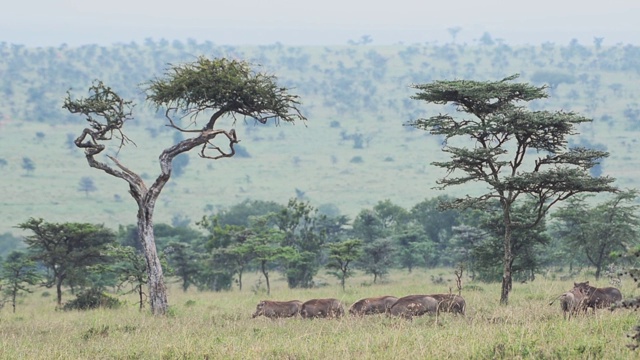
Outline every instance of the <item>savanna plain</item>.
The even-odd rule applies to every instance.
[[[462,294],[468,304],[465,317],[446,313],[415,318],[411,321],[379,315],[356,317],[348,315],[338,319],[303,319],[299,317],[273,320],[263,317],[251,318],[257,304],[261,299],[282,300],[334,297],[342,301],[346,309],[360,298],[387,295],[399,296],[457,291],[453,269],[418,269],[411,273],[395,271],[378,284],[372,284],[369,276],[361,275],[348,279],[344,292],[334,279],[327,277],[328,286],[311,289],[288,289],[285,280],[276,276],[269,297],[260,289],[258,274],[248,274],[245,289],[225,292],[182,291],[177,284],[169,284],[170,313],[165,317],[153,317],[147,309],[140,311],[133,296],[118,296],[124,303],[120,308],[85,311],[56,311],[54,298],[42,289],[21,298],[14,315],[7,306],[0,313],[0,358],[5,359],[452,359],[631,359],[638,355],[626,346],[632,342],[628,337],[638,320],[636,312],[625,309],[600,309],[596,313],[564,319],[558,301],[549,306],[550,301],[573,286],[573,280],[590,279],[596,286],[608,286],[606,280],[594,281],[589,273],[577,279],[560,279],[563,273],[551,271],[532,282],[514,284],[508,306],[499,305],[500,285],[471,282],[464,275]],[[638,291],[634,281],[623,280],[621,289],[625,298],[637,297]],[[72,295],[66,291],[64,295],[68,300]]]

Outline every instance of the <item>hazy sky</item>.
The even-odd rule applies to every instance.
[[[216,0],[212,1],[180,0],[116,0],[98,1],[76,0],[14,0],[5,2],[0,8],[0,42],[31,46],[101,44],[141,42],[146,38],[174,40],[185,40],[191,38],[201,41],[208,40],[220,45],[245,45],[282,43],[286,45],[340,45],[368,34],[376,45],[401,43],[447,42],[451,40],[450,28],[461,27],[456,41],[471,43],[487,31],[495,39],[502,39],[510,44],[526,43],[537,44],[547,41],[565,44],[575,38],[583,44],[592,44],[594,37],[604,37],[604,46],[620,43],[640,45],[640,0],[536,0],[532,1],[480,0],[431,1],[427,0],[323,0],[316,1],[295,0]]]

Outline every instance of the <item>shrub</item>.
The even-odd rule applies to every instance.
[[[63,311],[76,310],[86,310],[95,309],[101,307],[110,309],[114,309],[119,307],[121,303],[118,299],[106,294],[97,288],[92,288],[79,293],[74,300],[67,302],[63,307]]]

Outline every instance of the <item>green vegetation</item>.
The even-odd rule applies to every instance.
[[[604,211],[618,200],[598,195],[576,209],[584,212],[547,220],[548,206],[582,191],[614,190],[609,181],[617,177],[616,187],[635,187],[635,144],[640,112],[634,85],[640,72],[635,46],[588,47],[572,42],[568,48],[547,44],[514,48],[500,43],[393,46],[380,48],[358,45],[337,48],[217,47],[209,43],[175,47],[151,41],[140,47],[136,44],[35,50],[0,43],[0,93],[0,143],[3,167],[0,230],[26,233],[30,258],[49,268],[47,278],[59,288],[55,301],[60,305],[62,288],[74,295],[111,293],[124,303],[120,309],[99,309],[82,318],[66,312],[44,317],[48,323],[34,321],[53,303],[48,297],[15,297],[26,317],[11,317],[3,341],[0,355],[42,357],[40,348],[21,345],[27,326],[32,340],[49,346],[48,357],[96,357],[90,342],[121,357],[295,358],[377,356],[492,358],[625,358],[623,331],[630,331],[635,318],[624,310],[576,319],[580,326],[567,326],[545,302],[567,290],[575,277],[602,277],[602,268],[628,299],[637,295],[635,284],[620,283],[619,272],[636,267],[634,257],[617,257],[623,251],[637,249],[636,192],[624,193],[630,205],[617,215]],[[248,322],[248,317],[260,297],[283,299],[337,296],[348,305],[361,297],[452,291],[451,269],[458,269],[455,279],[473,310],[468,317],[421,318],[411,323],[382,317],[321,322]],[[34,226],[59,227],[74,241],[83,228],[119,229],[95,245],[79,244],[87,256],[63,250],[52,255],[34,245],[41,239]],[[491,203],[480,211],[453,207],[439,212],[439,204],[461,196],[457,193],[433,190],[439,179],[447,186],[481,179],[463,191],[473,198],[495,190],[503,204]],[[473,170],[470,177],[448,178],[456,168],[473,169],[467,159],[478,156],[493,169],[511,168],[510,176]],[[546,231],[547,221],[566,221],[588,236],[576,253],[576,234]],[[91,182],[96,191],[89,195],[86,164],[127,180],[125,186],[100,177]],[[201,157],[215,159],[238,155],[234,162],[187,161],[176,157],[198,146]],[[546,178],[521,171],[520,165],[532,166],[570,164],[578,169],[551,166]],[[88,126],[78,138],[78,120],[57,109],[69,88],[64,108],[87,117]],[[471,129],[445,115],[460,109],[479,119]],[[617,227],[579,223],[606,214]],[[532,190],[538,203],[516,202],[514,194]],[[308,127],[275,128],[303,118],[302,112],[311,119]],[[171,309],[164,291],[162,267],[175,285],[170,285]],[[525,82],[549,82],[550,101],[541,103],[543,88]],[[498,308],[494,280],[503,275],[500,301],[511,306]],[[599,250],[602,236],[616,237],[616,248]],[[453,140],[460,133],[486,146],[476,154],[469,139]],[[88,99],[72,99],[70,93],[91,86]],[[149,303],[153,314],[169,315],[157,320],[138,310]],[[428,137],[403,123],[422,118],[412,124],[434,133]],[[417,96],[428,104],[411,101],[410,87],[424,91]],[[133,103],[147,101],[153,106],[136,108],[136,120],[132,121]],[[509,84],[513,73],[520,73],[525,84]],[[516,150],[516,158],[495,160],[506,151]],[[593,262],[591,251],[613,251]],[[499,148],[513,135],[517,142],[510,149]],[[444,143],[455,158],[447,160],[440,150]],[[511,103],[522,99],[530,101],[526,110]],[[101,304],[101,296],[92,296],[82,303]],[[114,162],[113,168],[94,157],[99,154]],[[71,151],[76,145],[85,149],[85,158]],[[138,205],[137,226],[135,207],[124,192],[128,191]],[[144,93],[132,90],[147,79]],[[224,146],[209,141],[221,134]],[[1,248],[7,254],[21,244]],[[455,91],[438,92],[441,85]],[[291,88],[301,97],[287,95]],[[224,119],[232,124],[219,129]],[[622,244],[617,237],[632,237]],[[597,273],[583,271],[593,265]]]
[[[17,315],[3,310],[0,331],[0,358],[54,359],[89,358],[198,359],[202,358],[231,359],[332,358],[384,359],[399,358],[524,359],[556,358],[569,359],[601,358],[606,359],[628,359],[635,355],[627,346],[631,341],[626,336],[637,321],[637,314],[630,310],[599,310],[595,315],[577,316],[566,322],[558,304],[547,305],[551,299],[572,287],[572,281],[552,280],[564,274],[550,271],[547,278],[524,284],[514,284],[509,307],[499,306],[497,299],[501,285],[471,283],[463,276],[463,294],[468,305],[466,318],[445,313],[437,318],[428,316],[416,318],[412,321],[380,315],[359,318],[348,316],[338,320],[292,318],[272,320],[262,317],[250,318],[258,302],[264,299],[282,300],[336,297],[347,307],[362,298],[389,294],[399,296],[417,293],[446,293],[454,277],[450,270],[435,269],[428,272],[417,270],[410,274],[393,272],[388,277],[389,281],[375,286],[360,286],[369,279],[361,275],[351,278],[344,293],[338,283],[320,289],[289,289],[285,277],[273,278],[271,297],[245,290],[213,293],[192,291],[183,292],[180,284],[170,285],[169,292],[173,304],[167,317],[155,317],[146,312],[138,312],[135,295],[117,297],[125,303],[120,308],[61,312],[53,311],[55,302],[37,292],[23,299]],[[624,281],[622,288],[625,298],[638,293],[632,281]],[[437,285],[428,281],[431,275],[444,278],[444,284]],[[246,275],[246,283],[253,284],[257,279],[257,274]],[[579,278],[588,278],[592,274],[581,274]]]
[[[575,195],[583,193],[612,192],[618,190],[610,185],[615,180],[606,176],[593,177],[589,172],[609,153],[582,147],[568,148],[568,137],[574,134],[578,125],[592,120],[570,112],[556,111],[532,111],[520,103],[527,103],[547,97],[546,88],[513,82],[518,76],[514,75],[498,81],[481,82],[472,80],[437,81],[426,84],[412,85],[418,92],[412,98],[430,103],[456,106],[457,111],[467,113],[460,117],[440,113],[425,119],[412,120],[408,125],[445,138],[442,150],[451,158],[447,161],[437,161],[430,164],[447,170],[446,176],[436,181],[441,189],[477,182],[487,185],[487,191],[477,196],[458,197],[443,204],[443,208],[495,210],[496,202],[500,204],[500,224],[503,229],[503,266],[501,303],[507,304],[513,276],[513,264],[519,250],[527,247],[522,234],[513,234],[519,229],[531,229],[538,225],[554,205]],[[516,219],[516,205],[525,206],[532,210],[526,215]]]
[[[243,149],[253,157],[213,163],[191,158],[180,177],[171,179],[155,209],[156,222],[170,223],[175,215],[196,220],[249,199],[285,203],[299,189],[314,206],[331,204],[350,217],[386,198],[408,209],[424,199],[455,192],[432,190],[436,180],[445,174],[428,163],[445,159],[440,150],[441,138],[424,139],[425,134],[402,126],[406,121],[450,110],[410,100],[410,85],[449,79],[497,80],[518,72],[522,81],[533,81],[535,73],[567,74],[575,78],[576,82],[559,82],[546,101],[531,103],[532,110],[561,109],[579,113],[595,121],[582,125],[569,145],[595,148],[612,154],[598,168],[601,173],[617,179],[618,188],[636,187],[635,169],[640,168],[640,158],[635,155],[640,121],[637,84],[639,80],[638,46],[623,44],[548,43],[526,46],[512,46],[500,42],[471,44],[415,44],[384,46],[289,47],[278,44],[257,47],[219,46],[210,42],[170,42],[150,39],[146,42],[100,46],[36,48],[0,43],[0,146],[3,174],[0,180],[0,206],[6,210],[0,218],[0,232],[20,233],[12,227],[30,217],[43,217],[50,221],[75,221],[101,223],[113,228],[131,223],[136,211],[126,185],[87,170],[82,154],[70,152],[68,135],[77,136],[80,117],[74,117],[59,108],[68,88],[75,94],[89,87],[93,79],[101,79],[123,97],[139,103],[127,134],[138,147],[109,147],[108,152],[149,178],[158,172],[157,156],[164,148],[175,143],[173,134],[165,125],[165,111],[144,105],[145,95],[137,87],[164,72],[168,65],[193,61],[200,55],[243,59],[259,65],[266,73],[276,74],[284,86],[294,89],[302,101],[300,108],[310,120],[308,127],[283,125],[278,130],[239,121],[235,127]],[[98,190],[87,197],[77,190],[78,180],[91,175]],[[36,170],[29,173],[21,167],[24,157],[31,159]],[[217,189],[211,194],[211,182],[200,181],[213,178]],[[349,162],[357,156],[361,164]]]

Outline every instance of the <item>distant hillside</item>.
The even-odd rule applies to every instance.
[[[256,47],[217,46],[212,43],[151,41],[103,47],[94,44],[80,47],[32,48],[0,43],[0,182],[1,234],[33,215],[51,221],[86,221],[104,223],[112,227],[135,222],[135,210],[124,183],[88,167],[80,151],[70,143],[84,126],[82,118],[65,113],[60,107],[67,90],[82,97],[93,79],[101,79],[123,96],[138,102],[128,135],[137,143],[117,154],[126,165],[152,179],[157,175],[157,155],[175,140],[164,124],[164,114],[144,104],[144,94],[138,85],[163,74],[167,64],[193,60],[199,55],[245,59],[273,74],[303,99],[302,109],[309,120],[307,125],[264,127],[241,123],[235,124],[246,156],[208,162],[191,153],[183,174],[174,178],[160,198],[156,221],[169,223],[173,217],[193,220],[248,198],[284,202],[296,196],[310,200],[314,205],[333,204],[350,217],[386,198],[408,208],[420,201],[440,194],[431,189],[442,173],[428,164],[441,159],[440,140],[402,125],[408,120],[456,109],[434,107],[412,100],[409,85],[443,79],[497,80],[518,72],[522,81],[549,85],[550,99],[532,104],[536,108],[572,110],[595,120],[582,128],[573,143],[607,150],[612,154],[601,166],[603,173],[617,178],[620,187],[636,187],[640,160],[636,150],[640,119],[640,47],[622,44],[611,47],[573,43],[566,45],[513,46],[487,39],[481,45],[435,44],[382,46],[358,45],[331,47],[290,47],[279,44]],[[98,191],[85,193],[78,188],[83,177],[90,177]],[[458,187],[453,195],[468,192],[468,188]],[[24,163],[30,161],[34,168],[28,171]]]

